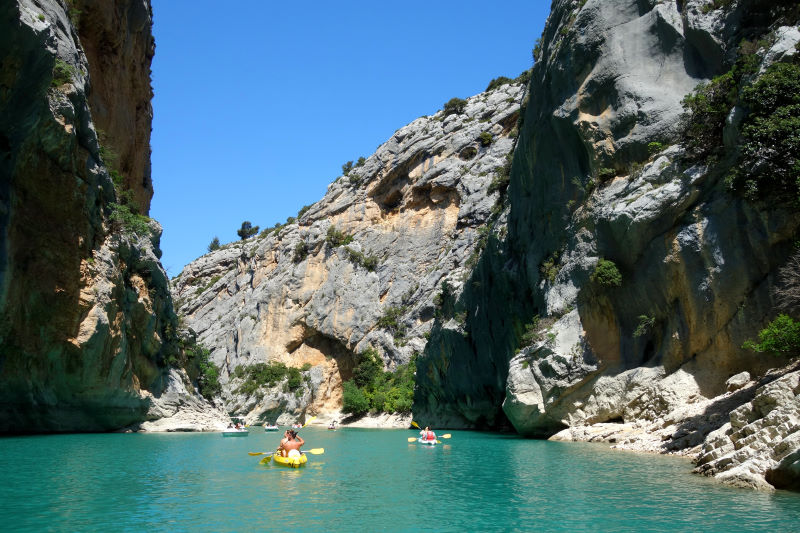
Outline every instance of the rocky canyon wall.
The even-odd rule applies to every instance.
[[[370,347],[378,350],[386,369],[393,369],[423,350],[436,316],[441,315],[451,292],[460,290],[494,226],[502,227],[503,207],[495,180],[513,146],[523,86],[519,83],[508,83],[466,100],[460,110],[420,118],[395,132],[377,151],[329,186],[326,196],[292,220],[242,241],[223,246],[187,265],[174,281],[173,294],[186,326],[195,332],[201,344],[211,350],[213,361],[222,368],[223,400],[228,410],[246,414],[248,420],[292,422],[307,413],[337,415],[342,405],[342,382],[351,378],[356,355]],[[285,391],[281,384],[241,393],[244,379],[237,369],[277,361],[298,369],[306,366],[304,386],[293,393]],[[459,317],[449,314],[448,320],[458,329]]]
[[[93,1],[22,0],[3,2],[0,14],[0,206],[0,432],[96,431],[113,429],[174,413],[181,403],[197,401],[186,390],[187,377],[178,370],[169,371],[168,361],[177,354],[176,325],[167,278],[159,262],[160,226],[145,216],[152,192],[149,173],[150,89],[149,67],[153,49],[151,8],[148,0],[108,2]]]
[[[774,377],[757,380],[780,361],[742,348],[774,314],[775,274],[792,252],[800,223],[793,202],[747,198],[730,188],[718,158],[691,159],[683,142],[683,98],[699,84],[730,70],[746,41],[758,42],[754,77],[776,61],[793,62],[800,36],[795,25],[776,15],[786,6],[768,2],[642,1],[556,1],[539,44],[511,174],[508,238],[488,248],[461,294],[459,304],[467,311],[466,339],[446,326],[435,328],[419,365],[414,417],[449,427],[497,427],[510,424],[522,435],[547,437],[565,428],[588,427],[602,423],[651,425],[663,432],[656,451],[697,452],[708,433],[725,425],[736,401],[729,401],[728,379],[743,372],[756,379],[737,401],[745,403]],[[762,487],[767,463],[773,468],[790,450],[772,454],[736,482]],[[738,436],[724,445],[718,436],[716,447],[731,453]],[[736,139],[737,123],[728,121],[726,139]],[[728,427],[728,436],[742,427],[741,416]],[[614,271],[614,280],[597,275],[605,266]],[[715,474],[742,462],[728,460]]]

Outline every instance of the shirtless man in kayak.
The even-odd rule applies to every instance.
[[[296,431],[292,430],[287,430],[284,435],[284,437],[281,441],[279,449],[283,457],[287,457],[297,455],[301,455],[299,451],[305,442],[303,438],[298,436]],[[296,451],[296,454],[291,454],[292,451]]]

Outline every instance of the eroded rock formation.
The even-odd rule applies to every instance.
[[[408,362],[413,353],[422,351],[438,310],[435,300],[445,281],[452,287],[460,287],[488,234],[488,223],[502,216],[502,203],[498,204],[498,192],[488,191],[512,146],[523,87],[519,84],[508,84],[468,99],[463,112],[446,115],[442,111],[401,128],[370,157],[330,185],[327,194],[296,221],[247,240],[227,245],[188,264],[174,282],[173,294],[187,326],[196,332],[201,343],[212,351],[213,361],[222,367],[225,404],[230,411],[250,413],[248,420],[295,419],[305,412],[330,413],[341,409],[341,383],[352,376],[353,356],[371,346],[380,352],[388,369]],[[236,368],[274,361],[298,368],[308,363],[307,386],[295,393],[284,393],[280,385],[251,394],[236,393],[243,381],[235,376]],[[396,323],[385,328],[377,323],[388,311],[396,314]],[[328,234],[334,230],[353,242],[339,245]]]

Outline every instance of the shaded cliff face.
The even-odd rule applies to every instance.
[[[174,282],[173,295],[187,326],[196,332],[201,343],[211,349],[214,362],[222,367],[226,408],[251,414],[249,419],[273,420],[282,413],[293,418],[310,409],[313,413],[337,412],[341,405],[341,382],[351,378],[355,355],[371,346],[380,352],[388,369],[407,362],[414,352],[421,352],[438,311],[443,281],[458,289],[477,258],[476,248],[484,245],[488,222],[502,215],[496,205],[498,192],[489,192],[490,185],[514,143],[510,136],[516,124],[523,86],[509,84],[468,99],[462,113],[424,117],[400,129],[360,166],[330,185],[327,194],[292,224],[210,253],[189,264]],[[280,387],[245,396],[235,392],[243,381],[234,376],[236,367],[278,361],[297,368],[309,363],[308,385],[296,394],[283,394]],[[353,240],[340,246],[328,235],[334,230]],[[393,325],[379,325],[381,317],[394,316]]]
[[[520,434],[545,437],[564,427],[610,421],[657,420],[692,398],[710,398],[725,392],[725,380],[740,371],[761,374],[773,362],[740,348],[745,339],[754,337],[770,315],[775,274],[789,254],[799,227],[793,206],[747,201],[729,190],[713,165],[687,164],[680,138],[681,99],[699,83],[730,69],[741,39],[775,34],[758,56],[776,62],[794,54],[794,28],[769,27],[769,2],[741,2],[725,9],[712,9],[703,2],[634,2],[589,0],[585,2],[554,1],[530,84],[530,97],[513,162],[507,241],[489,247],[460,299],[468,314],[469,343],[444,328],[435,332],[419,365],[414,417],[454,427],[501,426],[508,419]],[[622,276],[617,288],[590,279],[602,258],[613,261]]]
[[[150,66],[155,50],[155,42],[151,32],[152,14],[150,3],[144,0],[121,2],[109,2],[105,0],[75,0],[69,3],[71,16],[78,33],[88,66],[91,88],[88,97],[95,127],[104,146],[116,153],[115,165],[124,178],[125,189],[131,191],[141,213],[147,214],[153,194],[150,160],[150,135],[153,115],[151,102],[153,93],[150,83]]]
[[[60,1],[5,1],[0,12],[1,71],[0,86],[0,275],[0,431],[83,431],[113,429],[149,418],[153,400],[166,386],[169,331],[175,331],[175,322],[166,275],[158,260],[159,225],[152,220],[140,237],[112,219],[113,204],[120,201],[102,154],[93,115],[96,103],[130,183],[148,183],[149,105],[150,92],[148,70],[152,40],[149,2],[138,0],[123,2],[82,2],[82,35],[87,35],[87,49],[104,50],[106,44],[89,41],[90,36],[116,35],[124,45],[111,62],[112,67],[126,62],[136,68],[114,69],[98,54],[100,65],[90,65],[66,8]],[[150,190],[143,186],[135,195],[146,205]],[[108,88],[90,97],[94,85]],[[114,13],[128,16],[107,16],[112,3]]]

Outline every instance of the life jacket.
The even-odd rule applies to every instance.
[[[435,440],[436,438],[435,434],[431,431],[428,431],[423,439],[428,441]]]

